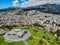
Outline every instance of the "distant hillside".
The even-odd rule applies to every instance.
[[[8,11],[15,10],[13,11],[21,9],[25,11],[33,10],[37,10],[47,13],[60,14],[60,5],[56,4],[45,4],[43,5],[33,6],[25,8],[21,8],[17,7],[15,8],[16,7],[11,7],[3,9],[0,9],[0,12]]]
[[[14,7],[10,7],[8,8],[0,9],[0,12],[11,11],[11,10],[15,10],[18,9],[17,10],[21,8],[15,7],[17,8]]]
[[[43,4],[45,5],[41,5],[30,7],[24,8],[25,11],[32,10],[38,10],[44,12],[57,14],[60,14],[60,5],[56,4]]]

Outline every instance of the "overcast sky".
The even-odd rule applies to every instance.
[[[49,3],[56,3],[56,1],[58,5],[60,2],[60,0],[30,0],[21,4],[21,7],[26,7],[38,5]],[[59,2],[59,3],[58,4],[58,2]]]

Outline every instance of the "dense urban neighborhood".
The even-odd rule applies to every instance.
[[[26,11],[26,12],[22,10],[19,10],[15,12],[4,12],[2,13],[4,14],[0,13],[0,27],[7,26],[14,26],[27,25],[38,25],[49,31],[53,30],[52,31],[54,32],[58,30],[60,30],[60,15],[53,14],[45,13],[40,12],[35,10]],[[7,14],[6,15],[6,13],[7,13]],[[19,15],[19,13],[20,13],[20,14]]]

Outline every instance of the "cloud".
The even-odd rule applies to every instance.
[[[52,3],[59,2],[60,0],[30,0],[21,4],[21,7],[27,7],[31,6],[40,5],[48,3]]]
[[[14,4],[12,6],[16,7],[20,4],[17,3],[20,1],[16,0],[12,2]]]

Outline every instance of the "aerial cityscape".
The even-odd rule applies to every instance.
[[[0,9],[0,45],[60,45],[60,0],[52,0],[54,1],[50,0],[0,0],[0,6],[1,4]]]

